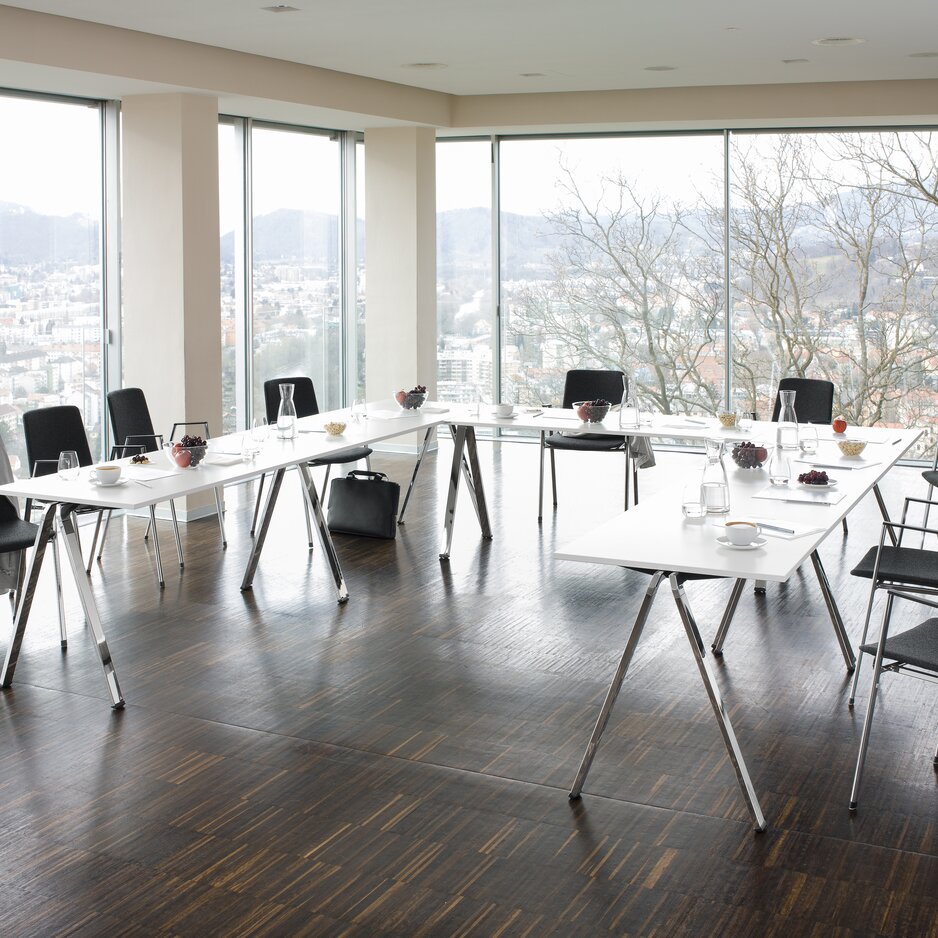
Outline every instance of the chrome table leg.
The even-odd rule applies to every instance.
[[[102,510],[97,513],[96,521],[90,550],[86,567],[85,566],[86,574],[90,575],[92,571],[93,562],[95,558],[96,550],[100,533],[104,511]]]
[[[57,505],[53,502],[44,506],[32,552],[28,564],[22,586],[18,592],[12,633],[0,677],[0,686],[5,687],[11,686],[30,611],[43,561],[45,550],[53,534]]]
[[[719,627],[711,647],[715,656],[722,656],[725,639],[746,583],[746,579],[736,579]]]
[[[811,553],[811,558],[824,599],[849,673],[854,671],[856,664],[855,656],[841,616],[837,605],[831,590],[829,582],[821,562],[818,552],[816,550]]]
[[[259,531],[254,540],[240,588],[243,591],[251,589],[256,570],[283,479],[285,471],[283,467],[274,472],[268,490],[267,497]]]
[[[447,501],[445,510],[443,538],[439,557],[442,561],[449,559],[452,542],[455,511],[462,470],[461,466],[466,443],[468,427],[463,426],[457,426],[453,437],[454,447],[449,481]]]
[[[665,574],[659,570],[653,575],[628,638],[626,646],[606,695],[594,728],[569,794],[570,800],[579,798],[584,784],[615,703],[651,610],[656,594]]]
[[[223,493],[221,486],[213,488],[220,532],[223,550],[227,548],[227,540],[224,521],[224,516],[222,495]]]
[[[482,480],[477,445],[474,429],[471,425],[467,428],[466,439],[466,448],[468,456],[471,491],[470,492],[480,526],[482,537],[487,540],[492,540],[492,533],[487,511],[487,505]]]
[[[737,740],[720,692],[710,668],[696,622],[677,574],[672,573],[670,577],[671,589],[702,679],[706,689],[742,794],[752,817],[757,831],[765,831],[766,823],[741,750]]]
[[[149,505],[150,521],[150,526],[152,531],[159,585],[161,589],[165,587],[161,558],[159,541],[155,513],[155,505]]]
[[[428,448],[433,432],[432,427],[427,430],[417,459],[415,464],[410,482],[401,508],[396,522],[400,525],[404,523],[404,515],[415,484],[420,467]]]
[[[124,707],[124,699],[121,693],[116,672],[114,668],[90,582],[84,574],[84,569],[73,505],[67,504],[61,506],[60,514],[61,526],[64,536],[66,550],[86,619],[92,630],[97,650],[101,661],[113,708],[120,709]]]
[[[265,478],[266,478],[266,474],[262,473],[259,478],[258,483],[258,488],[253,516],[251,526],[249,533],[252,538],[255,534],[255,532],[257,525],[258,517],[260,509]]]
[[[54,531],[51,537],[54,570],[56,585],[56,594],[60,632],[60,642],[62,650],[67,650],[67,636],[64,599],[62,586],[61,569],[58,547],[58,543]]]
[[[102,557],[104,546],[108,532],[113,510],[108,508],[104,523],[103,529],[98,546],[96,558],[99,562]]]
[[[539,478],[538,513],[537,519],[538,523],[542,523],[543,507],[544,473],[544,463],[546,431],[540,431],[539,452],[539,461],[540,465]]]
[[[184,556],[179,533],[177,516],[173,499],[169,499],[169,503],[174,536],[177,553],[177,557],[180,568],[184,568]]]
[[[306,525],[308,548],[311,552],[314,548],[311,517],[312,507],[306,482],[302,474],[298,471],[297,477],[299,480],[303,494],[304,516]],[[308,475],[309,480],[309,485],[312,486],[311,476]],[[327,468],[327,477],[328,475],[328,466]]]
[[[303,479],[308,495],[310,509],[311,509],[324,554],[328,562],[333,576],[337,594],[338,604],[345,604],[349,598],[349,594],[331,536],[325,516],[307,465],[301,463],[298,467]]]

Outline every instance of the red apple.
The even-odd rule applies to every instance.
[[[585,403],[579,406],[576,411],[577,415],[581,421],[586,422],[588,417],[589,409],[589,405]]]
[[[757,461],[761,462],[759,463],[765,462],[768,457],[768,453],[767,448],[763,447],[756,447],[754,451],[754,455]]]
[[[395,395],[395,398],[398,404],[402,406],[407,396],[407,392],[403,390],[399,390]]]
[[[834,433],[845,433],[848,425],[846,420],[842,417],[838,417],[833,421],[832,426]]]
[[[174,452],[174,459],[177,465],[183,468],[189,467],[191,460],[191,454],[187,449],[180,448],[178,451]]]

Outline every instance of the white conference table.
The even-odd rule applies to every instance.
[[[94,596],[82,560],[75,509],[81,505],[133,512],[172,499],[249,480],[265,472],[273,477],[242,580],[241,590],[251,589],[285,473],[296,467],[333,578],[339,603],[347,602],[349,594],[308,464],[324,456],[414,433],[424,432],[423,456],[435,428],[447,424],[453,433],[454,445],[440,553],[441,560],[449,559],[461,478],[465,478],[483,538],[492,537],[478,459],[476,429],[508,429],[534,431],[544,434],[555,430],[623,435],[612,413],[605,424],[583,424],[567,410],[551,409],[516,413],[512,418],[497,418],[484,407],[481,414],[471,413],[468,406],[429,403],[417,411],[402,411],[392,399],[368,404],[365,417],[355,422],[346,409],[298,419],[295,439],[279,440],[273,428],[260,453],[250,460],[239,458],[245,434],[237,433],[210,440],[207,458],[195,469],[175,470],[161,452],[151,456],[151,465],[140,468],[123,459],[122,485],[106,487],[93,485],[85,468],[77,480],[64,481],[55,474],[20,480],[0,487],[0,494],[36,500],[44,505],[34,550],[31,554],[0,679],[0,687],[10,687],[46,547],[58,514],[66,551],[86,618],[92,630],[114,708],[124,704]],[[650,424],[627,431],[629,435],[702,440],[707,438],[771,440],[774,436],[774,423],[756,423],[750,432],[720,430],[716,418],[685,418],[661,415]],[[344,420],[348,426],[340,437],[329,437],[322,428],[331,420]],[[870,437],[898,436],[899,431],[863,430]],[[918,437],[913,431],[904,431],[902,452]]]
[[[861,458],[843,458],[831,435],[825,433],[811,465],[825,465],[836,486],[820,489],[797,484],[797,474],[809,470],[810,464],[793,463],[793,478],[788,486],[772,488],[766,471],[729,468],[730,512],[722,516],[711,515],[693,523],[683,517],[680,493],[662,492],[568,543],[556,552],[556,559],[610,565],[640,570],[652,576],[569,795],[578,798],[662,581],[667,578],[693,654],[744,797],[758,831],[765,829],[765,820],[720,693],[711,672],[703,641],[683,587],[685,579],[718,577],[736,580],[712,646],[719,655],[746,580],[785,582],[810,557],[849,673],[855,666],[855,656],[819,556],[818,547],[862,497],[874,490],[881,509],[885,509],[877,484],[921,435],[921,431],[875,429],[860,430],[856,435],[869,441]],[[722,533],[717,525],[728,519],[761,521],[778,528],[788,528],[794,536],[764,528],[764,546],[743,550],[718,545],[716,538]]]

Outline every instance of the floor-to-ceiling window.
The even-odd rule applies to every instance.
[[[82,412],[93,453],[101,453],[105,438],[104,310],[102,298],[103,153],[102,104],[94,102],[0,95],[0,121],[4,142],[0,149],[0,426],[17,472],[27,474],[20,416],[28,409],[61,404],[75,404]]]
[[[219,127],[223,380],[225,428],[228,432],[246,426],[252,417],[264,414],[263,384],[267,379],[289,375],[308,375],[313,380],[321,409],[339,407],[357,386],[364,349],[363,318],[361,240],[362,220],[345,220],[354,207],[357,181],[354,134],[257,123],[245,118],[224,118]]]

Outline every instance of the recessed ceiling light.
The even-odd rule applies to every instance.
[[[529,72],[525,73],[519,73],[519,77],[530,78],[535,78],[546,77],[545,73],[535,72]]]
[[[810,60],[806,58],[793,58],[789,59],[785,59],[781,60],[783,64],[795,64],[808,63]]]
[[[908,57],[917,58],[938,58],[938,52],[918,52],[909,54]]]
[[[740,27],[733,26],[724,27],[726,31],[739,31]]]
[[[644,67],[644,70],[654,72],[664,72],[676,70],[676,67],[671,66],[667,65],[658,65],[654,66],[650,66]]]
[[[402,65],[403,68],[423,70],[433,70],[444,69],[448,67],[445,63],[433,62],[416,62]]]
[[[274,5],[263,7],[262,10],[274,13],[300,12],[299,8],[294,7],[286,4],[277,4]]]
[[[855,37],[828,37],[814,40],[813,39],[812,44],[820,46],[836,46],[855,45],[865,43],[866,39]]]

